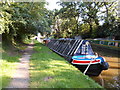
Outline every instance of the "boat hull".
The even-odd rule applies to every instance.
[[[102,71],[103,70],[101,65],[99,64],[91,64],[86,73],[85,74],[85,75],[94,76],[99,76],[99,75]],[[77,68],[83,73],[86,69],[88,65],[83,65],[71,64]]]

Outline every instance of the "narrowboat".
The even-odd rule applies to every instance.
[[[93,52],[93,51],[90,44],[87,40],[84,40],[77,50],[76,51],[74,55],[72,56],[71,60],[71,64],[72,64],[76,67],[82,72],[86,75],[93,76],[98,76],[101,72],[103,70],[107,70],[109,66],[105,59],[106,58],[104,58]]]
[[[103,57],[98,55],[99,54],[94,53],[90,44],[88,40],[78,40],[72,39],[70,40],[50,40],[50,41],[47,45],[49,48],[55,52],[63,57],[74,66],[76,67],[82,72],[86,75],[93,76],[98,76],[102,71],[103,70],[107,70],[109,67],[109,65]]]

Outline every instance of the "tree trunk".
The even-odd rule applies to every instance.
[[[5,49],[6,49],[6,45],[8,48],[12,48],[12,37],[10,36],[6,33],[2,33],[2,48]]]
[[[76,26],[77,32],[78,35],[79,31],[78,24],[79,14],[78,17],[76,21],[76,25],[77,24]]]
[[[92,32],[93,28],[92,27],[92,22],[90,18],[89,23],[90,29],[89,34],[90,32],[90,39],[92,36]]]

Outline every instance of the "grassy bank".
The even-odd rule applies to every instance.
[[[37,43],[36,43],[34,47],[34,51],[35,51],[31,58],[31,60],[30,67],[31,65],[30,72],[30,87],[33,88],[102,88],[101,86],[96,83],[91,79],[87,76],[83,75],[79,70],[70,64],[61,57],[55,53],[54,53],[46,47],[41,44]]]

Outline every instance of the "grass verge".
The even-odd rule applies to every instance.
[[[9,84],[10,80],[12,77],[15,71],[17,64],[19,56],[20,55],[15,56],[11,56],[6,53],[7,52],[2,52],[2,59],[0,63],[1,63],[1,64],[0,68],[1,66],[0,74],[2,79],[1,84],[2,82],[1,86],[2,84],[1,88],[3,88],[7,86]]]
[[[0,42],[0,89],[3,88],[7,87],[9,84],[14,73],[15,73],[19,60],[19,59],[22,54],[24,50],[31,41],[30,39],[26,39],[25,38],[24,43],[18,43],[14,42],[13,44],[7,43],[6,41]]]
[[[54,53],[45,46],[41,45],[43,44],[37,43],[36,43],[34,47],[34,49],[35,53],[32,55],[31,60],[30,67],[31,65],[30,70],[30,79],[31,77],[30,83],[30,87],[33,88],[102,88],[102,87],[90,78],[89,77],[84,75],[76,68],[67,62],[66,60],[55,53]]]
[[[0,88],[4,88],[8,86],[10,81],[11,81],[11,79],[16,70],[19,60],[19,59],[21,55],[23,53],[18,51],[23,50],[27,47],[24,45],[20,44],[16,44],[16,46],[13,45],[8,43],[8,44],[4,42],[5,43],[1,43],[0,41],[0,58],[1,56],[0,61]]]

